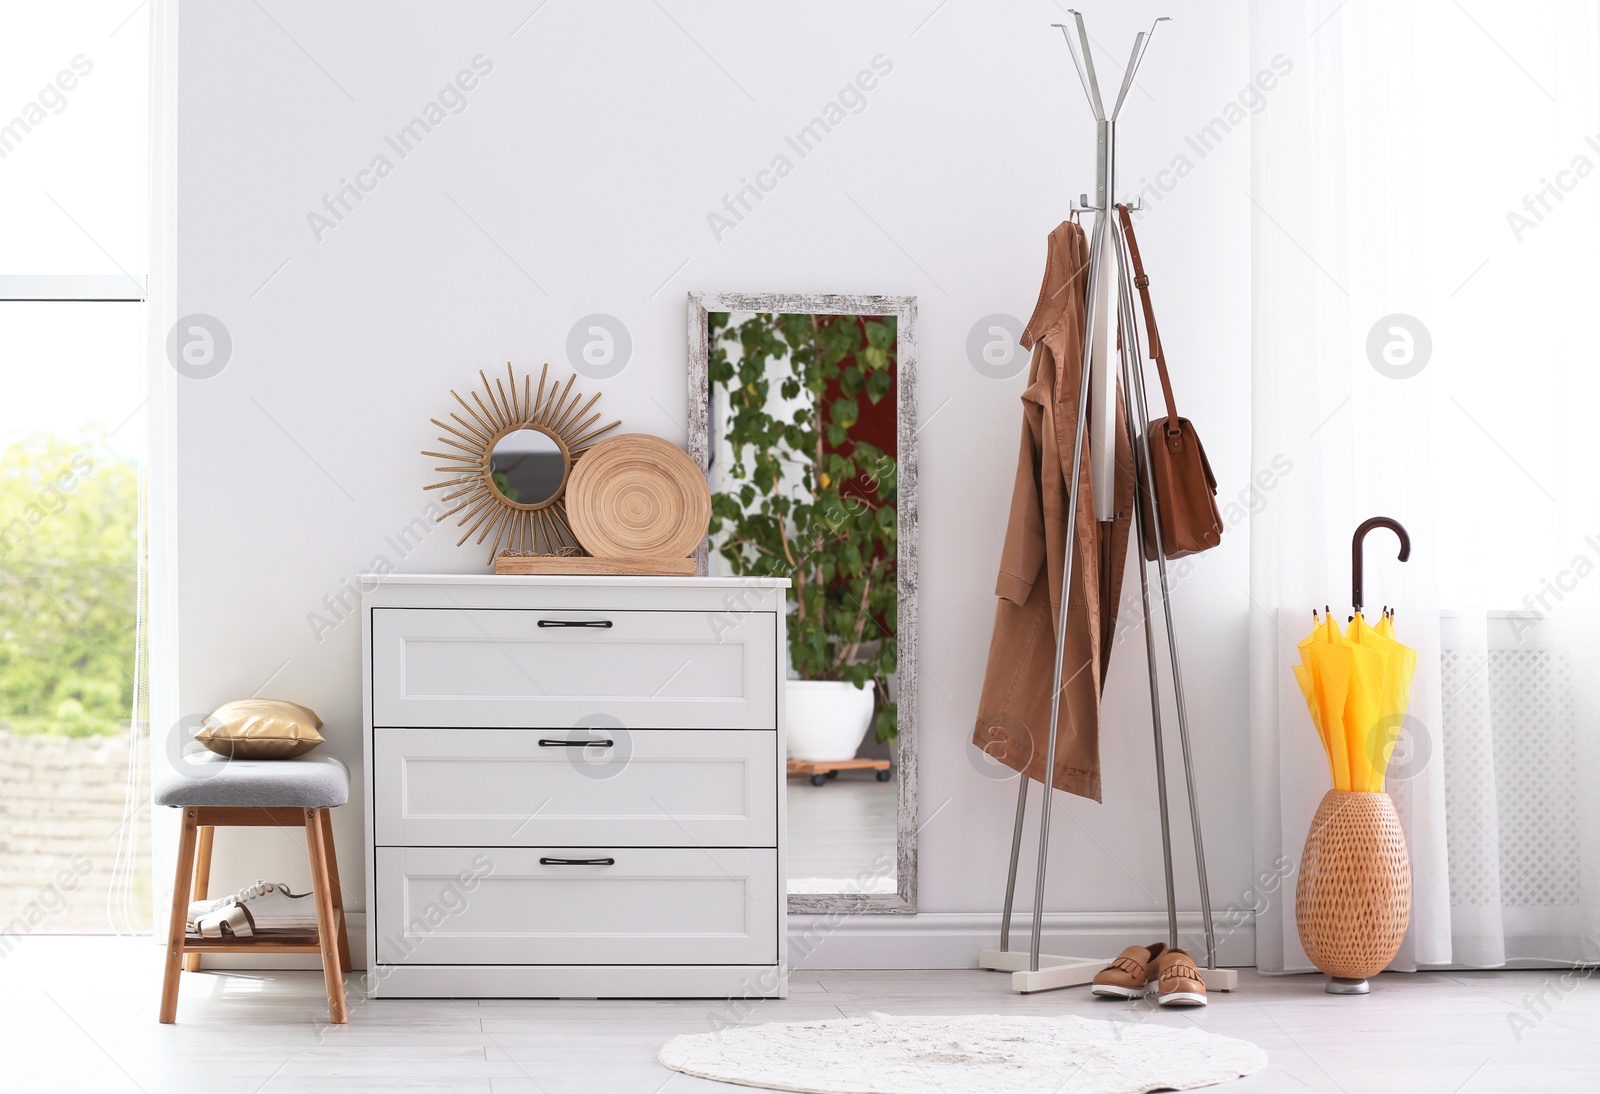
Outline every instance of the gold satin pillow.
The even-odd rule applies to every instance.
[[[209,716],[195,739],[209,750],[227,757],[241,759],[288,759],[305,754],[324,742],[319,730],[323,723],[311,709],[287,701],[264,699],[246,699],[226,703]]]

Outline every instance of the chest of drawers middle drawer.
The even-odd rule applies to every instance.
[[[777,843],[777,736],[772,732],[716,730],[558,730],[394,728],[373,731],[375,842],[392,846],[516,846],[573,845],[772,847]]]

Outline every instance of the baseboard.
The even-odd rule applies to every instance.
[[[788,920],[790,967],[803,970],[894,969],[975,969],[979,948],[998,946],[1000,916],[996,913],[924,913],[916,915],[791,915]],[[1165,938],[1167,929],[1165,914],[1160,912],[1048,913],[1043,923],[1042,948],[1045,952],[1088,957],[1113,957],[1124,947]],[[317,958],[310,955],[206,955],[202,959],[203,968],[217,970],[320,969]],[[1216,929],[1219,966],[1250,967],[1254,965],[1253,922],[1231,927],[1218,922]],[[1180,942],[1198,958],[1204,955],[1203,929],[1197,911],[1179,914]],[[347,924],[353,960],[357,970],[365,968],[366,913],[351,912]],[[1013,920],[1012,949],[1026,949],[1030,941],[1031,917],[1018,914]]]
[[[913,916],[789,916],[790,964],[794,969],[975,969],[979,949],[999,946],[999,914],[995,913],[924,913]],[[1043,920],[1041,949],[1051,954],[1112,958],[1127,946],[1165,939],[1168,921],[1162,912],[1048,913]],[[1216,924],[1218,965],[1232,967],[1254,966],[1253,922],[1234,927]],[[1188,912],[1178,915],[1179,943],[1200,959],[1204,956],[1204,933],[1199,912]],[[1013,918],[1011,949],[1027,949],[1031,939],[1031,916],[1018,915]]]

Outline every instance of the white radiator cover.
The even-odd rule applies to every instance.
[[[1566,961],[1591,948],[1584,943],[1585,904],[1594,902],[1584,891],[1583,793],[1573,659],[1543,628],[1530,632],[1508,613],[1494,613],[1481,623],[1469,618],[1441,618],[1441,731],[1433,734],[1434,762],[1444,762],[1447,836],[1454,962],[1472,966],[1521,961]]]
[[[1525,907],[1576,905],[1579,901],[1580,860],[1578,763],[1568,655],[1557,650],[1491,648],[1485,651],[1444,650],[1441,658],[1451,895],[1454,906],[1495,905]]]

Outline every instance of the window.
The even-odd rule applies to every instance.
[[[0,958],[25,934],[148,929],[148,801],[143,791],[138,641],[141,573],[140,466],[144,453],[148,140],[150,25],[148,4],[86,0],[70,5],[8,5],[0,21],[0,350],[0,804]]]

